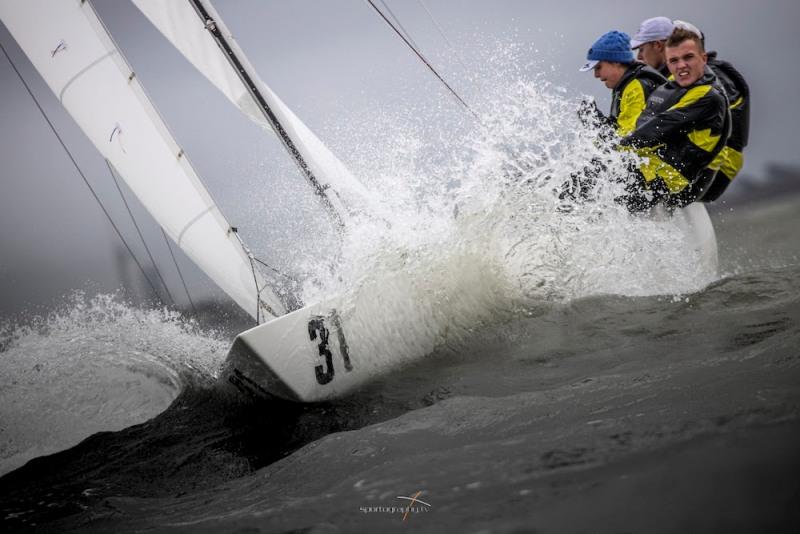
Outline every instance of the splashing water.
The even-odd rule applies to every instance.
[[[406,117],[379,113],[351,123],[350,144],[359,147],[354,169],[372,190],[386,192],[375,199],[369,213],[347,230],[337,275],[305,286],[303,297],[307,303],[335,294],[348,294],[351,317],[361,316],[375,334],[408,345],[408,356],[466,336],[482,322],[496,322],[513,313],[527,313],[543,305],[603,294],[639,296],[696,292],[717,278],[714,266],[695,245],[694,230],[679,209],[674,218],[665,214],[632,215],[616,199],[624,193],[624,181],[636,157],[613,150],[610,142],[599,141],[597,130],[580,124],[576,111],[580,99],[538,78],[501,78],[520,69],[495,67],[498,78],[483,86],[492,89],[470,99],[482,113],[480,123],[436,118],[442,109],[415,109]],[[587,185],[588,193],[579,199],[562,198],[563,184]],[[601,162],[592,178],[585,170],[593,160]],[[375,327],[375,314],[392,316]]]
[[[370,112],[337,127],[339,141],[351,145],[335,151],[349,156],[352,169],[375,194],[357,220],[344,235],[332,277],[330,257],[321,262],[317,249],[286,254],[299,272],[309,273],[300,293],[307,304],[336,295],[346,296],[340,313],[369,334],[373,358],[394,354],[394,366],[444,346],[458,346],[483,324],[501,322],[515,314],[529,314],[544,306],[599,294],[644,295],[685,293],[699,290],[717,277],[690,245],[680,218],[633,216],[613,199],[621,194],[630,158],[597,141],[597,132],[581,126],[576,115],[578,99],[536,77],[530,80],[514,62],[517,57],[507,51],[481,63],[491,75],[480,85],[481,93],[467,98],[482,117],[478,124],[467,115],[457,120],[443,107],[410,109],[402,115]],[[136,309],[106,295],[90,299],[76,295],[62,311],[23,327],[5,326],[0,331],[0,358],[4,359],[0,379],[0,474],[35,456],[61,450],[98,431],[118,429],[144,421],[163,411],[184,387],[210,382],[224,358],[230,341],[215,332],[205,332],[170,311]],[[559,196],[564,182],[584,180],[584,169],[593,158],[603,163],[585,198],[573,200]],[[327,239],[316,234],[289,241],[316,244]]]
[[[109,295],[102,295],[89,299],[78,293],[71,297],[62,310],[33,320],[26,326],[3,325],[0,342],[2,367],[0,384],[0,474],[14,469],[33,457],[64,449],[101,430],[118,430],[147,420],[164,410],[183,388],[193,385],[201,386],[213,378],[226,353],[229,343],[212,332],[201,332],[177,313],[164,310],[144,310],[128,305]]]

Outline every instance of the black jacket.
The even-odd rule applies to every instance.
[[[743,164],[743,150],[747,146],[749,137],[750,97],[749,87],[742,74],[728,62],[718,59],[717,52],[708,52],[708,66],[714,72],[725,91],[728,98],[731,117],[731,133],[725,147],[717,158],[712,162],[711,167],[718,170],[717,176],[703,198],[704,202],[717,200],[740,170]]]
[[[679,194],[697,181],[703,171],[721,151],[727,140],[730,129],[730,116],[726,97],[721,89],[714,86],[719,83],[711,71],[707,68],[705,74],[691,86],[683,88],[674,81],[670,81],[659,87],[650,95],[645,109],[639,117],[635,131],[622,139],[619,145],[631,147],[644,158],[640,170],[646,183],[649,188],[663,191],[671,195]]]
[[[647,99],[655,89],[667,81],[660,73],[646,65],[639,63],[634,63],[629,66],[617,86],[613,91],[609,117],[619,135],[625,135],[633,131],[639,116],[645,107]]]

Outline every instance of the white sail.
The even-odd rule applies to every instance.
[[[264,128],[273,128],[286,146],[286,139],[261,109],[251,89],[255,89],[263,98],[267,106],[291,143],[287,148],[291,154],[293,146],[307,166],[317,191],[327,196],[343,221],[350,212],[361,210],[367,205],[368,191],[349,171],[339,159],[326,147],[259,77],[208,0],[133,0],[134,3],[171,43],[235,105],[250,118]],[[242,80],[241,74],[230,63],[228,55],[222,50],[209,30],[214,24],[235,56],[253,87],[249,89]],[[204,11],[207,19],[202,19],[199,10]]]
[[[69,113],[100,152],[112,165],[163,229],[199,267],[245,310],[255,318],[285,313],[282,305],[253,268],[250,258],[158,114],[89,2],[40,0],[5,0],[0,3],[0,18],[38,71]]]

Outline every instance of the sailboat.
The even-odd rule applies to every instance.
[[[258,263],[212,198],[188,158],[167,127],[89,1],[28,0],[0,3],[0,18],[55,95],[92,143],[169,236],[204,272],[256,321],[256,327],[236,337],[222,379],[250,393],[304,401],[320,401],[346,393],[372,372],[353,363],[348,354],[347,317],[337,313],[334,302],[306,307],[287,315],[287,308],[259,270]],[[336,226],[343,227],[357,210],[362,210],[369,192],[259,77],[208,0],[165,2],[158,0],[132,0],[157,29],[235,105],[252,120],[274,131],[317,195]]]
[[[188,158],[152,104],[136,76],[88,0],[11,0],[0,3],[0,18],[66,110],[171,239],[257,323],[234,339],[220,381],[253,396],[308,402],[324,401],[347,394],[369,381],[432,351],[438,342],[435,330],[414,328],[417,317],[407,309],[415,299],[414,284],[401,273],[392,281],[406,299],[393,306],[402,313],[387,313],[379,297],[381,288],[341,295],[291,311],[261,274],[257,261],[215,203]],[[344,228],[367,203],[370,193],[258,76],[209,0],[132,0],[156,28],[247,117],[275,133],[336,225]],[[713,230],[704,207],[691,205],[682,215],[689,232],[697,237],[697,247],[716,262],[716,246]]]

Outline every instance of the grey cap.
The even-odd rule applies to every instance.
[[[643,44],[654,41],[666,40],[671,34],[674,28],[673,22],[667,17],[660,16],[647,19],[642,22],[638,31],[634,36],[631,42],[632,49],[636,49]]]

